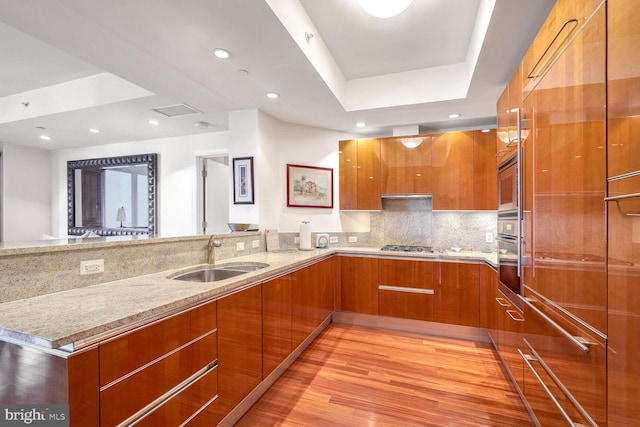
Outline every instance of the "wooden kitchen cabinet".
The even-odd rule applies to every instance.
[[[607,421],[606,412],[606,341],[604,336],[567,315],[544,297],[525,288],[525,296],[528,302],[524,306],[524,316],[526,317],[525,334],[526,343],[520,347],[525,354],[531,356],[531,366],[525,363],[524,394],[542,425],[561,425],[559,420],[554,421],[557,410],[550,397],[541,392],[543,388],[533,371],[540,373],[547,386],[563,385],[559,389],[553,391],[555,398],[562,402],[562,406],[576,423],[593,424],[584,420],[593,419],[597,425],[605,425]],[[552,377],[556,380],[544,379]]]
[[[495,128],[487,131],[474,131],[473,160],[473,167],[474,177],[473,181],[474,197],[474,210],[497,210],[498,205],[497,196],[497,168],[495,164],[496,152],[496,133]]]
[[[532,266],[529,272],[525,271],[526,285],[600,331],[606,334],[606,219],[605,214],[606,176],[606,7],[603,3],[585,25],[577,29],[576,37],[566,44],[563,52],[544,74],[525,102],[533,126],[525,144],[531,144],[533,159],[532,174],[527,173],[525,177],[533,179],[533,205],[525,210],[532,213],[532,226],[525,224],[526,251],[532,248]],[[591,3],[560,1],[558,5],[569,3]]]
[[[343,311],[360,313],[378,315],[378,258],[341,256],[342,287],[341,288],[341,307]]]
[[[339,178],[340,210],[380,210],[382,206],[380,191],[381,176],[380,139],[360,139],[358,140],[347,140],[339,141]]]
[[[637,54],[640,38],[640,29],[637,24],[640,13],[640,4],[633,0],[614,0],[608,2],[607,47],[608,45],[607,72],[608,138],[607,146],[608,162],[608,174],[609,178],[640,171],[640,142],[637,137],[640,132],[640,106],[637,101],[640,90],[640,63],[635,60],[629,60]]]
[[[640,320],[640,247],[638,236],[638,225],[640,210],[640,197],[608,201],[608,267],[607,272],[608,294],[607,364],[608,426],[634,425],[640,418],[640,367],[638,363]],[[607,5],[608,71],[607,75],[608,99],[608,159],[609,197],[617,197],[640,193],[640,155],[640,145],[636,138],[640,129],[640,107],[637,102],[640,89],[640,64],[634,59],[640,43],[640,29],[637,24],[640,17],[640,2],[633,0],[608,0]],[[625,174],[631,174],[623,179],[614,179]]]
[[[416,135],[416,136],[381,138],[381,194],[431,194],[432,190],[431,181],[431,135]],[[413,147],[419,141],[419,145]]]
[[[99,393],[99,348],[98,346],[74,352],[68,356],[67,363],[69,414],[70,426],[77,427],[95,425],[99,425],[100,414]]]
[[[490,331],[493,329],[494,321],[493,317],[494,313],[494,297],[498,287],[498,273],[494,268],[487,265],[481,265],[479,273],[479,327],[484,328]]]
[[[378,291],[379,315],[429,321],[433,320],[434,291],[433,286],[433,269],[434,263],[430,261],[383,259],[379,259],[379,287]]]
[[[334,281],[335,277],[333,269],[334,263],[330,258],[291,273],[292,287],[292,352],[316,330],[334,311]]]
[[[140,411],[165,394],[172,391],[185,380],[205,368],[211,369],[217,358],[216,302],[211,302],[133,330],[101,343],[99,347],[100,398],[100,425],[109,426],[118,424]],[[168,399],[158,411],[164,411],[176,419],[186,420],[191,414],[172,404],[172,399]],[[207,388],[202,400],[206,403],[217,395],[217,389],[213,386]]]
[[[434,321],[444,323],[478,327],[479,323],[479,273],[480,265],[474,264],[447,262],[437,262],[435,266],[434,279],[435,290],[434,305]]]
[[[256,285],[218,300],[218,384],[220,420],[224,417],[262,381],[262,344],[261,285]]]
[[[492,337],[495,345],[516,385],[523,391],[524,362],[518,350],[523,348],[524,344],[523,340],[525,331],[525,318],[523,312],[516,306],[500,291],[496,288],[493,300],[494,307],[493,316],[493,333]]]
[[[433,197],[432,201],[434,210],[474,210],[474,188],[473,184],[474,174],[474,157],[473,153],[474,139],[473,132],[448,132],[433,135],[432,146],[432,175]]]
[[[498,165],[505,161],[516,154],[518,145],[517,136],[517,114],[516,109],[521,109],[523,100],[523,81],[522,77],[523,67],[522,62],[515,72],[510,81],[497,101],[497,114],[496,153],[495,157]]]
[[[291,278],[290,274],[278,278],[267,281],[262,284],[262,314],[263,336],[263,359],[262,374],[264,380],[291,352],[292,314],[292,301]]]

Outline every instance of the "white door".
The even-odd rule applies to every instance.
[[[201,203],[202,208],[200,213],[201,223],[201,232],[204,234],[210,234],[221,233],[229,231],[227,224],[229,216],[229,203],[230,181],[229,159],[228,156],[219,156],[215,157],[207,157],[203,158],[201,163],[202,167],[201,176],[202,180]]]

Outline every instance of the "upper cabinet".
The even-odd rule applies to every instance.
[[[473,181],[474,177],[473,166],[473,151],[474,137],[473,132],[448,132],[440,134],[433,135],[432,150],[433,207],[434,210],[474,210],[474,202]]]
[[[431,179],[431,164],[432,160],[431,149],[431,136],[421,135],[423,136],[383,138],[381,142],[381,194],[431,194],[432,190]]]
[[[340,210],[378,210],[382,208],[381,198],[387,195],[433,195],[433,210],[495,210],[497,206],[496,130],[472,131],[375,139],[345,140],[339,142],[340,170],[339,176]]]
[[[634,172],[640,171],[640,142],[635,138],[640,131],[640,104],[638,95],[640,91],[640,61],[633,59],[637,55],[640,38],[640,27],[637,22],[640,15],[640,3],[636,0],[616,0],[608,2],[608,52],[607,86],[608,90],[608,177],[611,178]]]
[[[517,111],[522,109],[523,91],[523,82],[522,75],[523,65],[521,63],[500,97],[497,102],[497,138],[495,139],[497,146],[496,158],[498,165],[506,160],[516,153],[518,128],[517,117]]]
[[[380,139],[361,139],[339,141],[339,163],[340,169],[339,178],[340,210],[381,210],[380,186],[381,178]]]
[[[497,210],[497,169],[495,164],[496,152],[496,147],[495,143],[496,137],[496,129],[485,131],[474,131],[474,161],[473,165],[474,177],[473,185],[474,191],[474,210]]]

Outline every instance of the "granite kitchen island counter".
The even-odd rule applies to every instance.
[[[181,272],[207,266],[205,264],[166,271],[13,301],[0,304],[0,337],[12,340],[54,349],[73,344],[77,347],[109,334],[143,323],[256,284],[268,279],[300,268],[336,254],[431,259],[435,261],[483,262],[496,267],[496,254],[469,251],[423,254],[383,253],[377,248],[348,247],[300,251],[264,252],[218,261],[215,266],[238,262],[257,262],[269,264],[269,267],[216,282],[190,282],[171,279]]]

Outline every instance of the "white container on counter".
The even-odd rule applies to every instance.
[[[311,241],[311,237],[312,229],[310,221],[304,221],[300,223],[299,246],[299,250],[313,250],[314,248]]]

